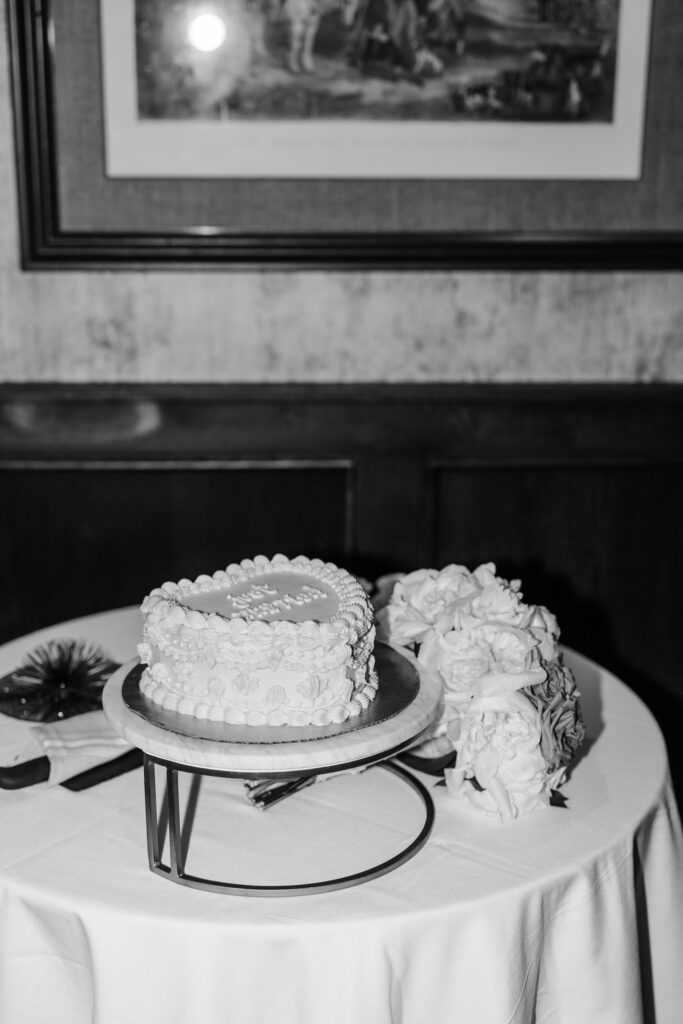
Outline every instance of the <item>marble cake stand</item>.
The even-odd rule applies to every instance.
[[[109,680],[103,692],[103,709],[112,728],[131,744],[143,750],[147,844],[150,870],[179,884],[218,893],[249,896],[287,896],[320,893],[359,884],[389,872],[413,857],[428,839],[435,815],[431,796],[419,780],[390,759],[417,741],[435,719],[441,695],[441,685],[435,674],[418,670],[412,656],[378,643],[375,654],[380,684],[378,698],[355,722],[331,728],[315,739],[309,730],[294,729],[264,730],[218,723],[197,723],[182,716],[164,713],[140,695],[137,683],[141,669],[136,659],[121,667]],[[248,796],[262,791],[280,799],[325,775],[363,769],[375,764],[393,773],[416,792],[424,805],[424,821],[418,833],[405,848],[389,859],[354,874],[312,883],[289,885],[257,885],[223,881],[187,874],[184,864],[178,773],[244,778]],[[156,789],[156,765],[166,770],[166,802],[160,820]],[[169,864],[163,863],[159,821],[168,816]],[[270,735],[277,736],[276,742],[267,742]],[[268,796],[260,806],[268,806]]]

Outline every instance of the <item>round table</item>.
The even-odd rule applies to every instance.
[[[430,839],[417,855],[396,870],[359,886],[300,898],[245,898],[178,887],[148,871],[142,772],[138,769],[78,793],[46,784],[0,794],[0,1020],[5,1024],[269,1024],[356,1024],[361,1020],[379,1024],[527,1024],[531,1021],[571,1024],[678,1024],[683,997],[683,846],[661,734],[645,706],[614,676],[575,653],[565,653],[581,689],[589,737],[564,791],[568,803],[507,825],[475,816],[426,775],[419,777],[434,799],[436,814]],[[198,871],[242,872],[242,877],[271,882],[351,870],[389,855],[412,835],[423,807],[410,791],[377,766],[320,781],[264,812],[245,801],[243,783],[238,779],[203,778],[200,793],[183,795],[194,816],[188,854]],[[141,626],[137,609],[123,609],[54,626],[0,648],[0,675],[40,642],[59,637],[92,640],[121,662],[133,658]],[[29,727],[4,719],[1,730]]]

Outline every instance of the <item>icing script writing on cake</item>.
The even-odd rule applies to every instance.
[[[232,613],[234,618],[238,616],[251,620],[263,618],[269,615],[274,615],[295,606],[302,606],[307,605],[318,599],[323,599],[327,596],[325,592],[315,587],[305,584],[292,592],[287,592],[278,598],[278,589],[267,584],[254,584],[245,592],[236,596],[228,596],[228,601],[237,609]]]

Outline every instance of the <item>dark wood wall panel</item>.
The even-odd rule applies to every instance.
[[[86,464],[78,469],[29,468],[0,471],[0,579],[5,581],[0,633],[1,641],[50,623],[104,609],[138,603],[148,591],[165,580],[196,576],[258,553],[301,553],[344,562],[350,554],[350,472],[341,466],[300,468],[294,464],[270,468],[217,466],[210,470],[169,465],[128,469]]]
[[[434,565],[460,560],[469,565],[492,559],[507,578],[521,578],[528,600],[549,605],[559,618],[564,642],[615,668],[626,666],[629,674],[659,679],[672,690],[683,688],[677,644],[671,642],[675,624],[683,622],[683,590],[676,585],[677,568],[683,565],[683,474],[660,467],[628,466],[505,468],[470,469],[442,467],[434,470]]]

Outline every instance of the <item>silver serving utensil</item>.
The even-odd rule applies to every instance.
[[[246,797],[252,805],[262,810],[266,809],[309,786],[317,781],[317,777],[313,776],[299,777],[284,781],[274,780],[254,780],[245,784]]]

